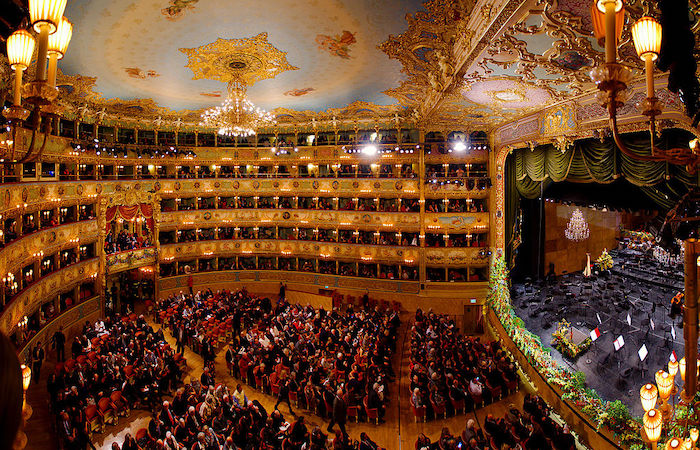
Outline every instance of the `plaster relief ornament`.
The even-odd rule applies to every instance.
[[[188,56],[187,66],[194,73],[193,80],[208,79],[228,83],[232,81],[241,81],[249,87],[261,80],[274,78],[280,73],[290,70],[298,70],[298,67],[292,66],[286,59],[287,53],[281,51],[268,42],[268,34],[264,32],[251,38],[235,39],[226,39],[220,38],[213,42],[197,48],[180,48],[179,50]]]

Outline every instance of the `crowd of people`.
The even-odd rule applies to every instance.
[[[126,415],[131,408],[153,408],[161,401],[162,397],[176,387],[182,376],[181,355],[177,355],[166,342],[161,330],[156,331],[146,322],[143,316],[132,315],[121,318],[99,320],[94,324],[86,323],[81,333],[74,338],[70,348],[71,359],[62,362],[64,339],[54,340],[58,362],[53,373],[49,375],[47,381],[50,409],[56,416],[56,428],[65,449],[70,450],[84,449],[88,444],[94,448],[90,438],[92,431],[100,430],[107,421],[117,422],[119,415]]]
[[[201,353],[207,365],[212,361],[219,341],[211,327],[212,321],[222,324],[230,333],[231,342],[225,356],[233,374],[252,386],[281,396],[291,408],[289,393],[308,409],[332,417],[335,397],[340,395],[348,408],[364,412],[368,409],[377,413],[377,421],[381,420],[388,396],[388,383],[394,376],[391,366],[391,357],[395,348],[396,331],[400,323],[397,312],[362,307],[357,310],[350,309],[344,313],[289,304],[283,300],[273,306],[269,299],[254,296],[243,290],[235,292],[212,292],[182,293],[168,297],[159,305],[159,313],[170,311],[168,323],[180,347],[188,344]]]
[[[498,400],[504,392],[517,390],[517,375],[515,365],[500,347],[498,341],[482,342],[480,337],[461,335],[455,323],[449,316],[436,314],[430,310],[427,314],[418,308],[416,314],[411,339],[411,405],[416,415],[435,418],[473,408],[486,402]]]
[[[138,235],[123,229],[115,235],[110,229],[105,239],[105,252],[108,254],[124,251],[144,248],[152,246],[150,235]]]
[[[485,450],[489,449],[512,450],[576,450],[576,444],[575,439],[566,425],[561,425],[551,418],[549,406],[537,395],[526,394],[524,398],[522,409],[517,408],[514,404],[510,404],[504,417],[498,418],[488,413],[482,427],[473,419],[468,419],[465,428],[460,435],[453,435],[447,427],[443,428],[440,437],[434,442],[424,435],[419,436],[415,444],[416,450],[430,450],[434,449],[447,450]]]
[[[143,449],[166,450],[246,450],[250,449],[273,450],[298,450],[303,449],[320,450],[328,448],[328,436],[317,426],[310,431],[303,416],[297,416],[290,424],[279,410],[268,412],[260,402],[248,399],[240,384],[232,391],[223,384],[213,385],[194,379],[189,383],[179,388],[171,401],[165,401],[154,411],[146,427],[138,431],[135,436],[127,434],[122,444],[114,442],[110,450],[136,450]],[[333,448],[343,450],[347,449],[376,450],[378,447],[362,447],[341,433],[337,433],[333,442]]]

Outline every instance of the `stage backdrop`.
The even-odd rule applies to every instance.
[[[573,212],[577,207],[550,202],[545,202],[545,238],[544,251],[545,275],[548,271],[550,263],[554,263],[555,274],[559,275],[566,271],[570,273],[583,270],[587,252],[591,254],[591,262],[595,261],[600,255],[604,248],[613,249],[617,247],[621,226],[634,229],[649,218],[624,212],[595,210],[591,208],[579,207],[590,229],[590,235],[588,239],[580,242],[574,242],[566,239],[564,233]]]

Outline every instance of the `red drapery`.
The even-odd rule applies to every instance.
[[[141,215],[145,220],[148,228],[152,233],[154,224],[153,215],[153,208],[151,204],[142,203],[142,204],[126,206],[122,205],[109,207],[106,212],[106,231],[108,234],[111,229],[111,223],[116,219],[121,218],[126,221],[131,221]]]

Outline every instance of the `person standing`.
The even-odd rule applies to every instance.
[[[185,332],[185,327],[183,323],[180,323],[177,328],[176,333],[176,352],[182,354],[184,350]]]
[[[40,372],[43,361],[45,357],[45,352],[41,346],[41,342],[37,340],[37,343],[32,352],[33,361],[32,364],[32,370],[34,377],[34,381],[38,382],[40,378]]]
[[[65,361],[65,347],[66,337],[63,331],[63,326],[60,326],[58,330],[53,334],[51,341],[52,347],[56,349],[57,359],[58,362],[62,362]]]
[[[340,429],[344,436],[348,436],[345,426],[346,421],[347,417],[347,406],[345,401],[343,397],[343,393],[342,389],[338,389],[335,398],[333,402],[333,406],[332,417],[328,427],[327,431],[331,433],[333,432],[333,426],[337,423]]]
[[[290,381],[285,371],[280,374],[279,387],[279,392],[277,401],[275,405],[274,409],[277,410],[280,403],[285,402],[287,403],[290,413],[292,416],[296,417],[296,414],[293,412],[289,398]]]

